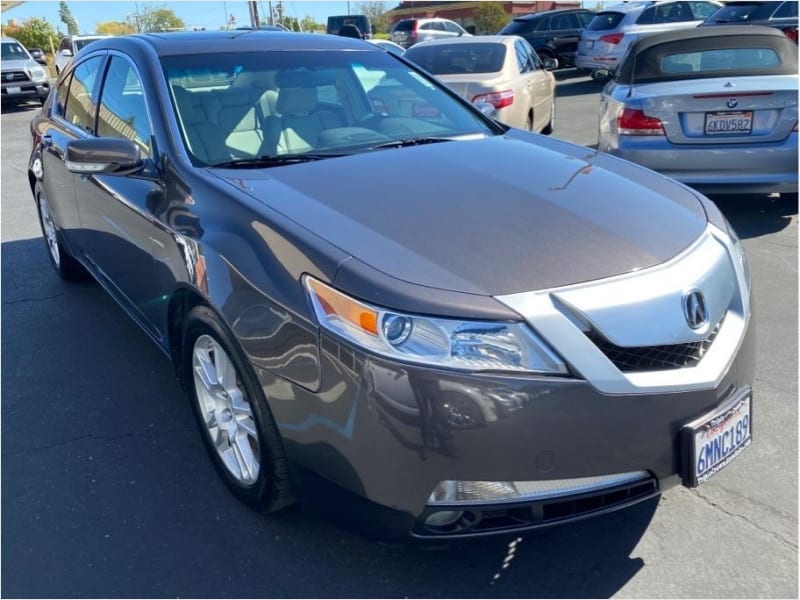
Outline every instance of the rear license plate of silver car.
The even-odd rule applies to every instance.
[[[749,135],[752,131],[753,111],[726,111],[724,112],[711,112],[705,113],[705,120],[704,131],[705,135]]]

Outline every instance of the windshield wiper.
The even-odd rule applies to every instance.
[[[443,142],[447,141],[451,141],[456,138],[447,137],[420,136],[422,137],[417,137],[390,141],[371,146],[368,148],[371,150],[389,148],[399,148]]]
[[[301,154],[267,155],[258,157],[246,158],[241,158],[210,165],[209,166],[215,168],[250,168],[269,167],[309,162],[330,158],[344,156],[344,154],[315,153],[303,153]]]

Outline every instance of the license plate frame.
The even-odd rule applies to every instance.
[[[753,110],[743,110],[741,111],[722,111],[706,112],[704,116],[704,135],[709,136],[722,136],[751,135],[753,126]],[[714,123],[731,122],[735,123],[739,121],[746,121],[746,127],[739,127],[723,130],[716,129],[709,132],[709,125]]]
[[[687,424],[681,430],[684,461],[684,469],[683,484],[688,487],[698,487],[726,467],[746,449],[752,441],[752,389],[747,387],[736,391],[722,407]],[[741,423],[740,437],[738,440],[736,426]],[[703,460],[702,466],[700,460],[701,456]]]
[[[7,86],[5,91],[9,94],[18,94],[22,92],[22,88],[19,86]]]

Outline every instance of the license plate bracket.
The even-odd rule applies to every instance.
[[[21,93],[21,87],[19,86],[10,86],[6,87],[7,94],[17,94]]]
[[[720,111],[716,112],[705,112],[704,135],[711,136],[748,135],[752,134],[753,111]]]
[[[736,391],[722,407],[697,419],[683,427],[681,431],[684,460],[683,484],[688,487],[697,487],[731,463],[752,441],[752,390],[748,387]]]

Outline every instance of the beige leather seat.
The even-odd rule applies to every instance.
[[[200,93],[189,92],[185,88],[176,85],[172,88],[176,101],[181,121],[189,150],[196,158],[205,163],[210,164],[229,159],[231,154],[226,151],[220,130],[213,122],[206,103]]]

